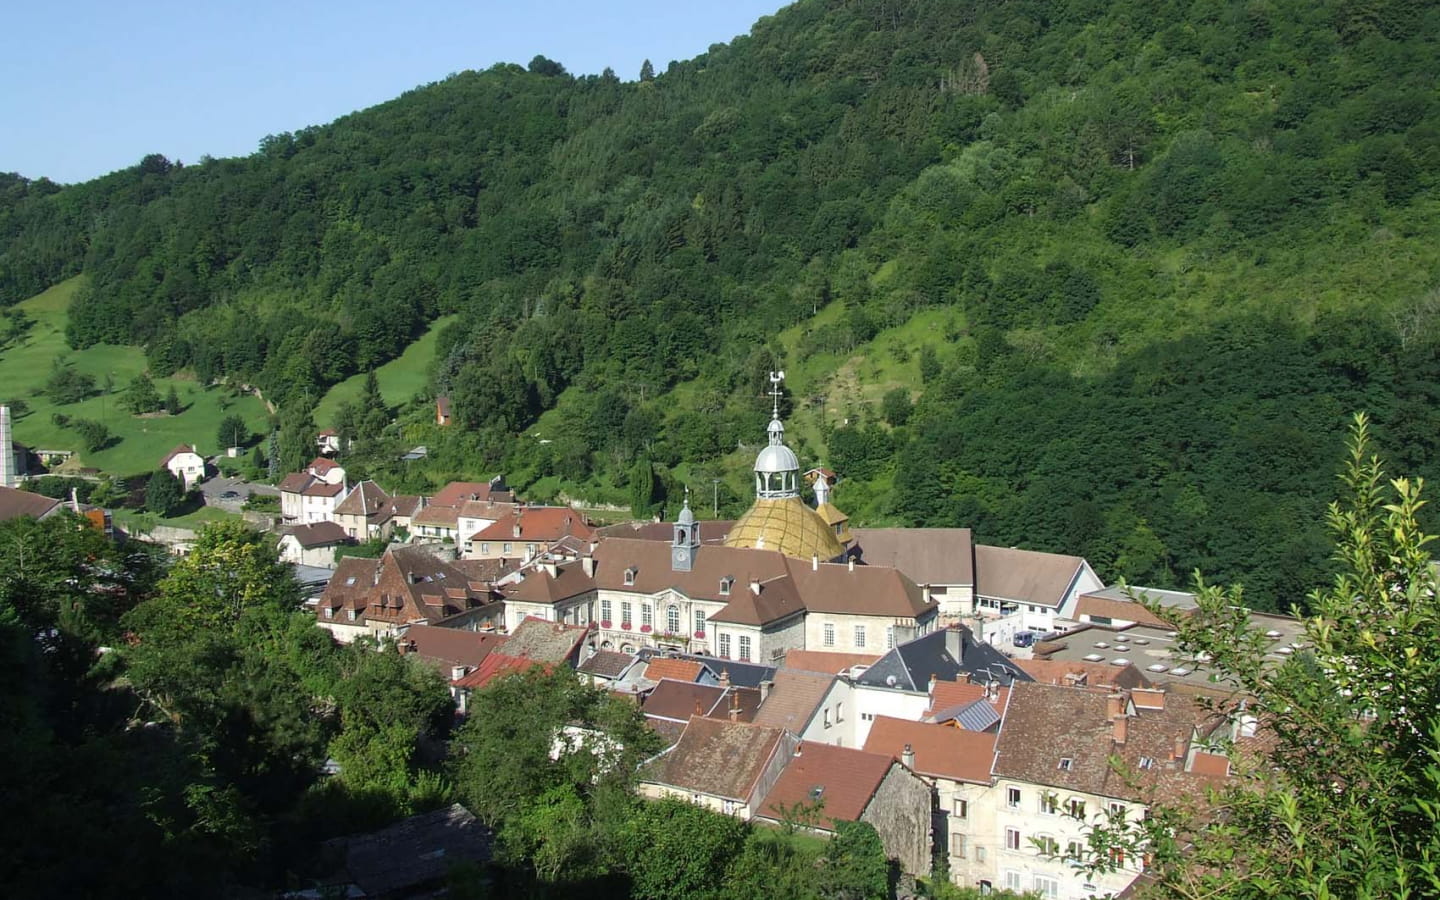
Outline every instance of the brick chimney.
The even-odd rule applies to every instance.
[[[1178,734],[1174,737],[1173,755],[1175,760],[1183,763],[1186,759],[1188,755],[1189,742],[1184,735]]]
[[[729,718],[732,723],[738,722],[741,714],[740,699],[738,693],[732,691],[730,695],[731,700],[729,710]]]
[[[722,670],[719,676],[719,685],[723,688],[729,688],[731,685],[731,680],[727,669],[722,669]]]
[[[1107,696],[1107,717],[1112,725],[1112,737],[1115,743],[1121,745],[1125,744],[1128,736],[1127,695],[1121,691]]]

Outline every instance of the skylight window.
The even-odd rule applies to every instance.
[[[1148,770],[1154,767],[1155,763],[1155,759],[1148,756],[1141,756],[1139,760],[1139,768],[1142,770]]]
[[[1172,669],[1170,674],[1178,676],[1183,676],[1191,674],[1193,670],[1183,666],[1179,666]]]
[[[1111,645],[1107,642],[1100,641],[1102,642],[1096,642],[1093,646],[1098,649],[1108,649]]]
[[[1161,673],[1168,671],[1168,666],[1160,663],[1156,663],[1147,667],[1148,672]]]
[[[1067,757],[1061,757],[1058,763],[1058,769],[1062,771],[1071,771],[1073,767],[1073,758]]]
[[[1123,657],[1118,657],[1111,660],[1111,665],[1118,666],[1130,665],[1130,659]]]
[[[1084,661],[1095,662],[1103,661],[1105,658],[1102,654],[1092,653],[1083,657]]]

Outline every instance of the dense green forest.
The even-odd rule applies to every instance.
[[[282,431],[300,431],[323,388],[394,357],[437,316],[459,314],[441,336],[431,391],[451,395],[461,430],[425,435],[433,454],[422,469],[399,472],[375,456],[368,465],[401,481],[504,470],[521,489],[626,497],[632,477],[657,473],[667,489],[725,479],[728,512],[747,501],[742,470],[763,428],[762,374],[787,367],[801,457],[829,463],[847,479],[835,499],[864,524],[972,525],[983,542],[1086,554],[1104,576],[1171,586],[1199,567],[1218,580],[1243,582],[1254,604],[1286,607],[1327,568],[1322,519],[1348,412],[1369,409],[1398,470],[1431,475],[1440,428],[1438,315],[1440,111],[1433,74],[1440,10],[1416,0],[1149,0],[981,3],[970,0],[802,0],[757,23],[751,34],[633,81],[606,74],[574,78],[551,59],[458,74],[332,124],[267,137],[253,157],[180,164],[158,157],[80,186],[0,177],[0,304],[11,304],[81,270],[90,276],[70,315],[70,343],[143,343],[155,375],[180,370],[257,385],[282,406]]]

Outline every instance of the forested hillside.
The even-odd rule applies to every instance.
[[[432,472],[506,470],[515,484],[625,493],[636,472],[701,489],[746,463],[736,443],[757,441],[766,411],[758,396],[764,371],[787,367],[802,457],[826,461],[850,480],[835,496],[860,522],[975,526],[981,541],[1087,554],[1105,577],[1173,585],[1198,567],[1217,580],[1244,582],[1255,604],[1287,606],[1321,577],[1327,547],[1319,528],[1348,412],[1368,408],[1398,470],[1431,475],[1440,423],[1437,316],[1440,120],[1434,77],[1440,10],[1416,0],[981,3],[976,0],[803,0],[756,24],[753,33],[656,74],[574,78],[549,59],[458,74],[332,124],[266,138],[253,157],[178,165],[159,157],[81,186],[0,179],[0,303],[11,304],[83,269],[91,277],[71,311],[71,343],[141,342],[156,374],[183,369],[258,385],[289,411],[313,402],[325,387],[394,357],[437,316],[459,313],[441,336],[433,390],[451,395],[464,435],[432,436]],[[545,442],[513,440],[544,416]],[[734,478],[726,502],[744,502],[744,480]]]

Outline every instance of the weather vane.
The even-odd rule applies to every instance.
[[[778,402],[781,394],[780,385],[785,378],[785,372],[781,370],[779,371],[770,371],[769,377],[772,387],[770,392],[772,396],[772,417],[778,419]]]

